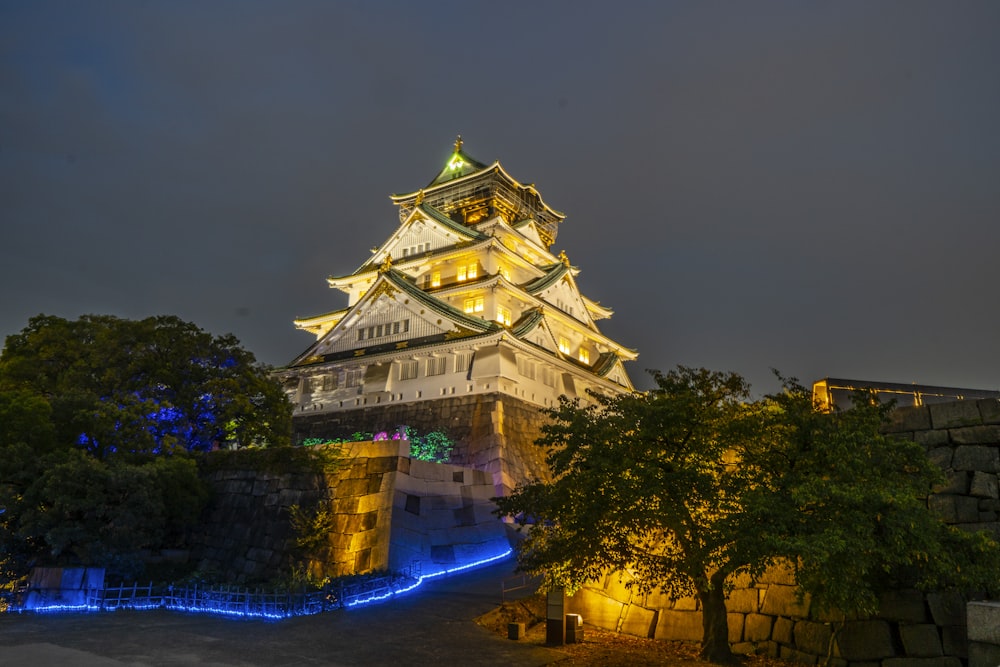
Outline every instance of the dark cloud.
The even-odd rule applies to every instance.
[[[1000,317],[991,299],[1000,275],[994,256],[1000,244],[1000,78],[999,8],[995,3],[755,3],[746,7],[711,3],[547,3],[109,2],[54,2],[0,3],[0,278],[3,282],[0,334],[16,333],[34,313],[177,314],[215,332],[233,332],[265,362],[285,364],[310,342],[291,319],[343,306],[324,285],[326,275],[352,272],[398,223],[387,194],[421,187],[435,174],[458,132],[479,160],[500,159],[517,179],[536,184],[549,204],[569,214],[557,243],[582,270],[581,289],[617,311],[602,330],[641,352],[632,375],[681,363],[742,371],[760,390],[771,390],[770,366],[808,381],[825,375],[1000,388],[1000,356],[993,350]]]

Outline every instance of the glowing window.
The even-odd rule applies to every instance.
[[[565,337],[559,337],[558,342],[559,351],[565,354],[570,354],[571,350],[569,342]]]
[[[457,268],[457,274],[456,279],[459,281],[463,281],[467,279],[467,267],[464,265],[462,265]]]
[[[478,273],[478,269],[477,264],[474,263],[467,266],[467,273],[468,279],[473,279],[477,277]]]
[[[579,351],[578,357],[581,362],[589,364],[590,359],[589,355],[589,351],[586,349],[581,347]]]
[[[465,298],[464,305],[464,312],[469,313],[476,313],[483,312],[484,308],[484,297]]]
[[[497,307],[496,321],[497,321],[506,326],[510,326],[511,322],[511,312],[508,308],[501,306]]]
[[[500,266],[499,271],[500,275],[506,280],[510,281],[511,277],[510,276],[510,272],[508,268],[504,266]]]
[[[431,273],[430,287],[439,287],[441,283],[441,275],[439,271]]]
[[[400,362],[400,380],[407,380],[416,378],[417,376],[418,365],[416,360],[408,360]]]

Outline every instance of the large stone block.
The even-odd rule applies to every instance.
[[[953,428],[965,426],[977,425],[982,423],[982,418],[977,405],[975,401],[956,401],[952,402],[928,405],[930,412],[932,425],[934,429],[947,428]]]
[[[703,635],[702,616],[700,612],[686,611],[660,610],[655,635],[655,639],[674,641],[700,641]]]
[[[797,621],[794,626],[793,632],[794,644],[800,650],[816,656],[826,655],[829,649],[832,632],[830,625],[811,621]]]
[[[759,594],[758,589],[754,588],[733,589],[727,597],[726,605],[728,610],[732,612],[745,613],[756,613],[759,609]]]
[[[803,618],[807,618],[809,614],[809,596],[799,597],[799,589],[795,586],[788,586],[773,584],[765,590],[761,609],[761,613],[777,616],[783,616]]]
[[[794,586],[796,582],[795,580],[794,569],[789,563],[782,561],[770,567],[762,574],[758,580],[758,584],[778,584],[790,586]]]
[[[954,453],[954,448],[950,446],[932,447],[928,452],[928,457],[932,463],[936,464],[941,470],[946,470],[952,467],[952,460]],[[945,439],[947,442],[947,431],[942,431],[945,435]]]
[[[968,667],[995,667],[1000,664],[1000,646],[992,644],[970,641],[968,649]]]
[[[969,482],[971,473],[966,470],[947,470],[945,473],[945,481],[933,488],[933,493],[938,494],[954,494],[963,495],[969,493]]]
[[[948,429],[934,429],[936,430],[919,431],[914,434],[914,442],[928,448],[950,444]]]
[[[989,473],[976,471],[972,473],[972,478],[969,491],[970,495],[981,498],[986,498],[995,499],[1000,497],[1000,489],[998,489],[998,476],[994,473]]]
[[[1000,424],[1000,399],[992,399],[978,399],[977,404],[984,424]]]
[[[628,605],[625,609],[624,617],[621,622],[620,631],[624,633],[636,636],[651,638],[655,636],[655,632],[658,615],[656,611],[651,610],[635,605]],[[584,616],[585,621],[589,620]]]
[[[967,619],[967,636],[970,641],[984,642],[1000,646],[1000,602],[973,601],[968,603],[966,607]]]
[[[885,428],[885,433],[898,433],[912,431],[923,431],[931,428],[931,420],[930,413],[927,406],[908,406],[898,408],[892,411],[889,416],[889,421]]]
[[[783,646],[782,645],[779,656],[781,660],[790,663],[795,663],[805,665],[813,665],[817,664],[818,656],[799,650],[793,647]]]
[[[744,629],[745,618],[744,614],[736,613],[728,613],[727,616],[728,638],[729,643],[732,644],[741,641],[743,635]]]
[[[966,602],[961,594],[950,592],[944,593],[928,593],[927,599],[933,621],[940,626],[951,626],[964,625],[966,621]]]
[[[835,641],[836,646],[835,655],[842,657],[851,662],[878,660],[895,656],[890,626],[887,622],[879,620],[859,621],[847,623],[838,635]]]
[[[932,624],[900,624],[899,631],[905,655],[909,657],[925,658],[942,656],[943,652],[941,640],[937,626]]]
[[[909,590],[893,591],[883,594],[880,599],[878,617],[887,620],[914,624],[925,623],[928,619],[927,607],[924,595],[921,591],[910,589]]]
[[[775,619],[772,631],[772,639],[780,644],[791,645],[793,642],[793,637],[794,621],[785,617],[780,617]]]
[[[979,522],[979,504],[978,499],[963,495],[939,495],[928,496],[928,507],[932,513],[943,521],[950,524],[971,523]]]
[[[941,635],[944,654],[948,656],[956,656],[964,660],[968,658],[968,642],[965,625],[959,625],[957,626],[944,626],[940,628]]]
[[[965,470],[1000,473],[1000,447],[996,445],[961,445],[956,447],[952,462],[952,467],[957,470]],[[992,442],[1000,442],[999,439]]]
[[[566,612],[580,614],[588,624],[614,631],[618,631],[624,608],[622,603],[589,588],[579,589],[574,595],[566,597]]]
[[[761,614],[753,613],[746,615],[744,626],[744,633],[743,640],[750,642],[762,642],[771,639],[771,633],[773,617]]]
[[[944,657],[921,658],[913,657],[907,657],[891,658],[887,659],[882,662],[882,667],[962,667],[962,661],[956,657],[952,656]]]

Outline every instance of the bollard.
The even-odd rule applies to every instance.
[[[508,624],[508,639],[513,640],[521,640],[525,635],[525,623],[520,623],[512,622]]]

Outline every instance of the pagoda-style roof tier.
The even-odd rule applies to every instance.
[[[487,166],[461,151],[461,139],[443,169],[426,188],[411,193],[391,195],[392,202],[400,207],[400,219],[405,220],[416,206],[425,203],[458,224],[471,225],[498,216],[512,226],[531,220],[536,222],[547,248],[555,241],[559,224],[566,216],[548,206],[532,184],[522,184],[508,174],[497,160]]]
[[[564,395],[588,400],[592,392],[610,394],[634,390],[623,363],[636,359],[638,353],[601,334],[595,320],[611,317],[612,310],[583,296],[577,283],[578,270],[564,252],[551,249],[562,214],[547,206],[533,186],[518,183],[496,162],[486,165],[464,153],[459,139],[449,160],[427,187],[412,193],[391,196],[399,208],[400,223],[352,274],[327,277],[328,285],[347,294],[348,307],[294,320],[296,327],[314,334],[316,341],[279,373],[296,410],[345,410],[367,405],[429,400],[436,397],[497,392],[513,396],[550,408]]]

